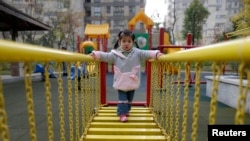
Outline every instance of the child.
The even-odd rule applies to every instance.
[[[161,55],[163,55],[157,50],[144,50],[138,49],[138,45],[135,41],[135,35],[131,31],[126,29],[118,33],[118,39],[115,45],[114,44],[114,49],[109,52],[94,51],[90,54],[92,57],[101,61],[113,63],[114,65],[114,78],[113,87],[118,90],[118,101],[117,114],[120,118],[121,123],[122,122],[126,122],[128,120],[127,116],[129,116],[129,113],[133,99],[135,90],[140,87],[140,72],[141,74],[140,66],[141,62],[146,60],[149,59],[156,59]],[[137,47],[134,47],[134,43],[135,45]]]

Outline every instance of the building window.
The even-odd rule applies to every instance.
[[[94,0],[94,3],[100,3],[100,0]]]
[[[231,8],[232,7],[231,3],[227,2],[227,8]]]
[[[100,24],[101,23],[100,20],[92,20],[92,24]]]
[[[221,4],[221,0],[216,0],[217,5],[218,4]]]
[[[107,18],[106,23],[108,23],[111,28],[111,21],[112,20],[108,19]]]
[[[85,11],[86,16],[91,16],[91,9],[90,8],[86,8]]]
[[[235,8],[234,13],[234,14],[238,14],[236,13],[238,12]]]
[[[119,29],[124,28],[124,21],[122,20],[114,20],[114,27],[115,29]]]
[[[101,14],[101,8],[99,6],[95,6],[97,7],[94,7],[94,16],[100,16]]]
[[[110,14],[111,12],[111,6],[107,6],[106,9],[106,13]]]
[[[124,7],[122,6],[115,6],[114,8],[113,15],[124,15]]]
[[[221,19],[226,17],[226,15],[216,15],[216,19]]]
[[[135,6],[129,6],[129,13],[131,14],[135,14]]]

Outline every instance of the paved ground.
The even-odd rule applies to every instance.
[[[5,106],[7,111],[8,121],[10,132],[11,141],[29,141],[29,135],[26,106],[25,89],[23,81],[17,80],[7,80],[7,76],[4,81],[3,87],[5,102]],[[33,94],[35,105],[35,110],[37,127],[37,131],[38,141],[44,141],[48,140],[47,130],[47,124],[45,104],[44,91],[44,82],[40,80],[39,75],[34,75],[35,78],[33,82]],[[202,85],[201,87],[200,108],[199,113],[198,136],[198,141],[205,141],[207,136],[207,131],[209,108],[210,98],[205,96],[206,89],[206,85]],[[235,109],[232,108],[220,103],[218,103],[217,115],[216,124],[234,124]],[[52,87],[51,87],[53,106],[52,108],[54,119],[58,119],[58,108],[57,83],[57,78],[52,78],[50,79]],[[110,101],[117,100],[117,93],[112,87],[111,83],[113,78],[112,74],[107,74],[107,100]],[[140,88],[136,92],[134,101],[145,101],[145,93],[146,79],[145,74],[142,74],[142,84]],[[192,113],[192,105],[193,101],[194,87],[190,87],[189,103],[190,113]],[[55,122],[54,127],[55,134],[54,137],[55,141],[59,140],[58,134],[59,130],[59,126],[58,122]],[[188,126],[192,127],[191,126],[192,120],[192,115],[188,115]],[[246,119],[245,123],[250,125],[250,115],[246,115]],[[187,141],[191,140],[190,134],[191,132],[191,128],[188,128],[188,134]],[[64,95],[67,99],[67,88],[65,85],[64,90]],[[202,78],[204,81],[204,76],[209,74],[204,73]],[[68,127],[66,127],[66,133],[68,133]],[[68,116],[66,111],[64,116]],[[68,138],[68,136],[65,137]]]

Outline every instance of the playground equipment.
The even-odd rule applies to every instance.
[[[75,65],[71,65],[70,70],[71,74],[70,72],[70,77],[72,81],[73,79],[74,81],[75,77],[79,77],[78,78],[80,82],[80,78],[82,74],[84,77],[88,77],[89,76],[89,72],[86,68],[86,64],[85,63],[81,63],[77,62]],[[76,72],[75,68],[76,70],[77,68],[77,75],[75,74]]]
[[[115,107],[106,105],[100,102],[107,102],[100,100],[101,94],[100,71],[101,69],[99,62],[95,61],[90,56],[78,53],[65,52],[46,47],[39,47],[39,46],[0,40],[0,61],[8,63],[14,61],[24,62],[24,84],[23,89],[19,93],[13,93],[12,88],[2,84],[2,79],[0,79],[0,101],[2,105],[0,108],[2,121],[0,128],[2,135],[0,139],[8,141],[14,136],[14,138],[28,140],[48,140],[107,140],[111,141],[120,140],[169,140],[207,140],[207,134],[202,133],[207,132],[207,128],[199,128],[204,126],[218,124],[225,124],[225,120],[229,125],[246,125],[250,123],[248,116],[244,112],[245,108],[249,110],[249,99],[247,99],[248,84],[244,85],[244,80],[242,76],[244,72],[250,73],[249,66],[244,62],[249,62],[250,58],[250,38],[244,38],[225,42],[182,51],[161,56],[158,60],[152,60],[152,66],[151,79],[149,104],[148,102],[143,106],[133,108],[129,117],[129,122],[125,123],[121,123],[115,113]],[[79,61],[95,63],[100,69],[95,69],[97,77],[84,80],[81,84],[82,88],[80,92],[76,87],[72,87],[72,81],[67,79],[65,81],[60,74],[57,81],[50,82],[48,78],[48,71],[45,71],[46,78],[45,85],[40,85],[39,90],[33,90],[37,85],[33,85],[32,74],[32,65],[37,61],[45,63],[49,61],[53,61],[61,65],[63,61],[75,63]],[[235,110],[224,110],[228,107],[217,104],[217,98],[219,90],[219,84],[222,64],[218,62],[225,62],[234,60],[240,63],[239,91],[235,98],[238,102]],[[196,72],[195,86],[190,91],[186,84],[183,92],[180,82],[180,63],[193,61],[196,63]],[[200,82],[202,67],[202,63],[209,61],[213,64],[213,85],[211,85],[211,99],[203,99],[201,91],[204,87],[201,87]],[[158,70],[160,66],[172,63],[179,69],[178,76],[172,75],[163,77],[163,87],[159,87],[158,82],[160,75]],[[24,131],[21,134],[17,134],[16,129]],[[62,67],[58,67],[58,72],[62,72]],[[21,94],[23,99],[17,99]],[[225,111],[234,111],[229,114]],[[250,83],[249,76],[246,81]],[[185,76],[189,74],[185,71]],[[15,122],[18,117],[19,121]]]
[[[71,66],[70,71],[71,69],[70,78],[73,80],[77,77],[78,83],[78,89],[80,89],[81,85],[80,87],[81,78],[87,78],[92,77],[96,75],[95,72],[96,67],[95,64],[91,63],[83,62],[78,61],[76,64],[72,65]],[[92,52],[92,50],[97,50],[97,44],[91,41],[83,41],[85,42],[81,42],[79,47],[80,51],[79,52],[84,54],[88,54]],[[77,73],[77,75],[76,76],[76,71]],[[77,71],[76,70],[77,68]]]
[[[88,54],[92,52],[92,50],[97,50],[97,44],[95,42],[89,41],[83,41],[85,42],[81,42],[80,47],[81,52],[85,54]],[[93,64],[89,63],[83,63],[82,66],[83,64],[86,68],[86,70],[89,76],[93,76],[95,75],[94,72],[95,66]]]
[[[168,33],[166,33],[164,28],[160,28],[160,33],[159,44],[158,49],[162,51],[160,52],[164,52],[170,54],[175,52],[180,51],[183,49],[185,50],[197,47],[199,46],[193,45],[192,44],[192,34],[190,33],[187,34],[186,41],[187,44],[185,45],[170,45],[169,40],[169,38]],[[187,83],[184,81],[188,81],[189,85],[187,86],[193,86],[190,84],[194,84],[195,82],[196,75],[194,74],[193,73],[193,78],[190,71],[190,62],[186,62],[185,66],[186,64],[185,70],[186,74],[188,74],[187,78],[188,78],[187,80],[179,82],[182,84],[183,84]],[[178,73],[177,68],[171,67],[170,65],[169,70],[171,70],[171,73],[176,74]],[[201,84],[206,84],[206,81],[200,81]],[[163,68],[158,71],[162,71],[164,70]]]
[[[232,32],[225,34],[227,35],[227,39],[228,38],[236,36],[246,36],[250,35],[250,27],[249,27],[247,28],[246,28]]]
[[[250,34],[250,27],[249,27],[239,30],[227,33],[226,34],[225,40],[230,40],[236,37],[236,38],[243,37],[243,38],[249,36]],[[227,70],[228,71],[232,71],[230,72],[235,71],[237,74],[238,72],[238,70],[237,69],[235,70],[232,69],[232,62],[231,65],[231,69],[228,69],[227,66],[229,64],[225,63],[223,67],[223,74],[225,74]],[[234,64],[233,66],[239,65],[237,63],[233,63]],[[238,67],[234,67],[236,68]]]
[[[163,45],[164,46],[169,46],[171,45],[170,40],[170,35],[166,29],[164,28],[160,28],[159,33],[159,46]],[[171,48],[172,47],[160,48],[159,49],[162,53],[167,54],[173,53],[181,50],[183,48],[175,48],[174,46]],[[178,72],[177,68],[170,66],[169,70],[172,71],[169,73],[172,73],[177,74]],[[166,69],[168,68],[164,68],[162,69],[165,70],[166,73],[167,71]]]
[[[87,24],[84,32],[85,36],[83,43],[78,35],[78,52],[84,53],[87,54],[94,49],[94,50],[98,50],[102,51],[107,52],[107,47],[108,41],[107,41],[110,36],[109,31],[109,25],[107,24],[100,24],[96,25],[92,24]],[[101,69],[102,68],[100,73],[101,77],[100,83],[101,87],[101,103],[104,104],[106,100],[106,71],[108,71],[107,63],[102,62],[100,65]],[[87,67],[86,67],[89,72],[96,69],[97,68],[93,67],[93,64],[87,64]]]
[[[85,36],[84,41],[91,41],[95,40],[96,45],[94,45],[96,50],[105,51],[106,53],[107,49],[107,41],[110,36],[109,33],[109,25],[107,24],[94,25],[92,24],[87,24],[84,32]],[[88,45],[88,42],[86,42],[85,50],[88,51],[90,50]],[[78,40],[79,44],[81,43],[80,38],[78,38]],[[80,51],[80,46],[79,46],[79,50],[77,51]],[[89,45],[92,46],[93,48],[93,45]]]
[[[171,45],[170,40],[170,34],[168,32],[170,31],[168,31],[164,28],[160,28],[159,31],[159,46],[163,45],[165,46],[169,46]],[[179,51],[182,49],[180,48],[176,48],[173,46],[172,48],[170,47],[165,48],[161,49],[160,47],[161,52],[165,53],[166,54],[173,53],[177,51]]]
[[[140,21],[144,23],[145,25],[145,29],[146,27],[149,37],[149,41],[148,39],[149,44],[149,48],[147,49],[152,49],[152,28],[154,24],[153,20],[146,15],[144,11],[145,10],[141,10],[129,21],[128,25],[128,29],[132,30],[133,31],[137,22]]]
[[[45,74],[44,66],[40,64],[36,64],[35,67],[34,71],[32,72],[35,73],[41,73],[42,77],[42,80],[45,80],[44,76],[45,78],[44,74]],[[53,68],[50,66],[48,68],[49,78],[56,78],[56,76],[55,76]],[[48,64],[51,65],[51,64],[52,63]]]

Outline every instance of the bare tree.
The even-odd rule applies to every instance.
[[[175,44],[175,37],[174,30],[177,19],[176,14],[176,4],[175,0],[173,0],[173,8],[172,12],[173,14],[173,18],[172,27],[170,28],[172,36],[170,36],[170,42],[173,44]]]
[[[75,49],[76,49],[74,45],[75,43],[75,30],[83,24],[82,20],[78,20],[81,19],[83,19],[84,13],[83,11],[78,12],[74,12],[71,10],[67,10],[63,12],[60,12],[58,16],[59,18],[60,16],[59,21],[60,23],[57,28],[57,32],[60,33],[58,37],[59,41],[58,42],[59,49],[62,44],[66,47],[72,45],[72,50],[75,51]]]

